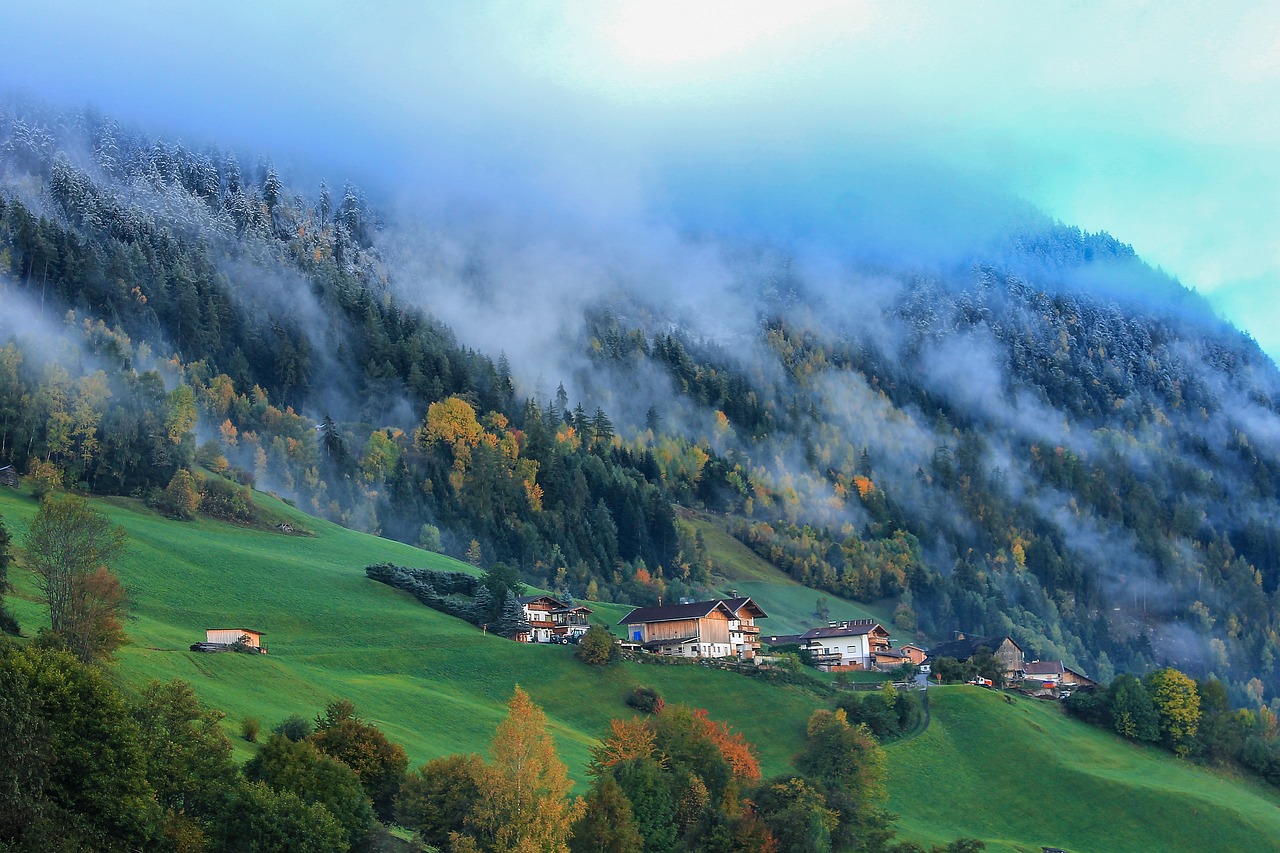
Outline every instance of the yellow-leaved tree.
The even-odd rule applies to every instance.
[[[498,727],[491,745],[492,763],[486,766],[482,776],[481,799],[466,820],[467,834],[452,837],[453,849],[459,853],[490,851],[494,853],[567,853],[571,825],[581,811],[582,801],[568,797],[572,786],[564,763],[558,757],[554,743],[546,728],[546,715],[517,684],[508,706],[508,715]]]
[[[1147,675],[1146,686],[1158,714],[1160,731],[1167,745],[1181,758],[1190,754],[1191,744],[1197,733],[1200,716],[1199,696],[1195,682],[1188,676],[1173,668],[1163,668]]]

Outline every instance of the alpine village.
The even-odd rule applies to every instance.
[[[211,10],[13,12],[11,39],[37,76],[0,98],[0,853],[99,851],[193,853],[845,853],[1280,850],[1280,372],[1265,349],[1203,296],[1121,240],[930,170],[896,172],[894,155],[853,146],[815,182],[791,170],[821,136],[783,136],[789,154],[745,154],[773,137],[755,117],[730,125],[730,59],[685,57],[760,21],[762,45],[819,37],[798,10],[725,7],[703,33],[694,10],[628,9],[599,44],[632,44],[570,64],[569,33],[622,11],[422,5],[295,8],[287,37],[275,10]],[[954,9],[880,9],[929,29]],[[590,93],[648,65],[657,81]],[[853,63],[815,49],[787,61]]]

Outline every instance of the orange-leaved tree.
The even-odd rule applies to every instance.
[[[468,834],[452,837],[455,851],[492,851],[496,853],[567,853],[571,825],[581,813],[581,801],[568,797],[572,786],[565,764],[558,757],[554,743],[546,728],[546,715],[517,684],[508,706],[508,715],[498,727],[491,745],[493,763],[485,767],[481,798],[467,821]]]

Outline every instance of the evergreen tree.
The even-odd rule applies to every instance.
[[[12,559],[10,551],[11,539],[1,516],[0,519],[0,632],[17,635],[19,631],[18,621],[6,610],[4,603],[5,594],[9,590],[8,577],[8,569]]]
[[[637,829],[629,802],[616,781],[612,777],[606,776],[598,780],[586,797],[582,815],[573,823],[569,845],[569,853],[642,853],[643,842]]]

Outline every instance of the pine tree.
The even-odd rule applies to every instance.
[[[494,632],[506,637],[510,637],[531,631],[531,626],[525,618],[523,609],[513,591],[507,590],[501,613],[496,623],[492,628]]]
[[[19,625],[12,615],[8,613],[4,606],[4,596],[8,589],[7,575],[10,562],[12,558],[10,552],[10,536],[1,518],[0,521],[0,632],[8,633],[16,635],[19,630]]]
[[[640,853],[644,844],[636,826],[630,804],[617,782],[611,776],[604,776],[593,786],[585,801],[583,814],[573,825],[569,848],[572,853]]]

